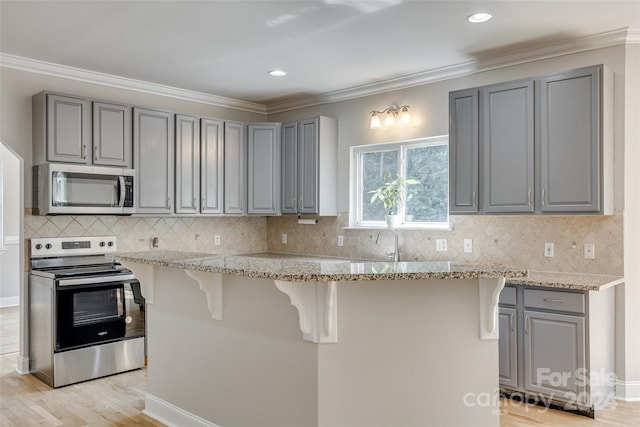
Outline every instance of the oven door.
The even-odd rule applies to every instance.
[[[125,287],[123,282],[89,284],[64,286],[60,280],[56,290],[56,322],[55,351],[62,351],[89,345],[122,339],[125,335],[126,325],[126,310]]]

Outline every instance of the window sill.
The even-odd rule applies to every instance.
[[[453,227],[451,223],[440,226],[411,225],[404,224],[400,226],[392,229],[398,231],[453,231]],[[346,227],[342,227],[343,230],[378,230],[390,228],[385,224],[380,225],[351,225]]]

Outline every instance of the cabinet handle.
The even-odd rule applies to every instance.
[[[301,211],[302,209],[302,197],[301,197],[298,202],[298,210]]]
[[[553,303],[563,303],[563,300],[559,299],[544,298],[543,300],[546,302]]]
[[[86,159],[86,144],[82,146],[82,158],[85,159]]]
[[[531,188],[529,188],[528,193],[528,206],[532,206],[532,198],[533,192]]]
[[[94,160],[97,161],[98,159],[97,152],[98,154],[98,147],[96,144],[94,147]]]
[[[514,329],[514,316],[512,313],[510,316],[510,323],[511,331],[514,331],[515,327]]]
[[[545,200],[545,190],[543,187],[541,195],[541,200],[542,206],[545,206],[546,205]]]
[[[529,334],[529,329],[530,317],[528,316],[526,316],[525,321],[525,333]]]
[[[194,196],[193,201],[193,206],[195,210],[197,206],[197,204],[196,200],[197,200]]]
[[[167,197],[167,204],[166,206],[167,210],[170,210],[171,197]]]
[[[472,195],[472,204],[473,208],[476,208],[477,202],[476,200],[477,196],[477,190],[474,189]]]
[[[201,208],[204,208],[205,206],[205,201],[206,201],[205,197],[202,197],[201,202]]]

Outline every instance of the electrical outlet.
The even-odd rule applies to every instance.
[[[471,253],[473,252],[473,248],[472,239],[464,239],[464,243],[463,247],[464,253]]]
[[[337,238],[337,246],[341,247],[344,246],[344,236],[342,235],[338,235]]]
[[[447,240],[445,239],[436,239],[436,251],[447,251]]]
[[[159,246],[159,238],[157,237],[152,237],[151,240],[151,247],[154,248],[158,248]]]
[[[544,256],[547,257],[554,257],[554,243],[545,243],[544,252]]]
[[[287,242],[287,234],[283,233],[281,236],[281,242],[282,244],[286,244]]]
[[[219,245],[221,244],[221,240],[220,235],[215,235],[214,238],[214,245],[218,246]]]
[[[595,245],[593,244],[584,244],[584,258],[587,259],[595,259]]]

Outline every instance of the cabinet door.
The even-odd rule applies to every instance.
[[[500,307],[498,316],[499,336],[499,381],[501,385],[518,388],[517,367],[517,324],[516,309]]]
[[[317,214],[318,210],[318,173],[319,145],[318,118],[311,118],[313,119],[304,120],[299,123],[298,148],[298,212],[305,214]]]
[[[243,214],[245,211],[244,199],[245,193],[245,170],[246,166],[244,128],[243,123],[233,122],[225,122],[224,141],[224,214]]]
[[[173,209],[174,169],[174,127],[173,114],[166,112],[134,108],[134,155],[135,167],[137,174],[135,184],[136,213],[172,213]]]
[[[131,117],[131,107],[123,105],[100,102],[93,102],[93,163],[97,165],[116,166],[128,168],[132,168]]]
[[[297,167],[298,161],[297,153],[298,135],[298,124],[296,122],[282,124],[282,135],[281,192],[281,212],[284,214],[297,214],[297,199],[298,171]]]
[[[479,91],[475,89],[451,92],[449,101],[450,113],[450,140],[449,155],[450,191],[450,213],[454,214],[465,213],[478,213],[478,169],[479,161],[478,157],[479,149],[478,106]]]
[[[584,317],[524,310],[524,328],[525,332],[524,345],[525,389],[532,392],[544,393],[559,398],[571,400],[580,399],[579,403],[583,403],[586,389],[586,381],[582,376],[586,367],[585,356],[585,322]]]
[[[224,178],[224,126],[222,121],[211,119],[201,119],[201,212],[208,214],[223,214],[223,196],[224,190],[223,186]]]
[[[182,115],[176,115],[175,120],[176,124],[175,159],[175,172],[176,176],[175,187],[176,192],[175,201],[175,209],[176,213],[198,213],[200,209],[200,130],[198,118]]]
[[[541,211],[546,212],[572,211],[595,212],[600,211],[601,144],[600,131],[600,83],[601,67],[590,67],[546,77],[541,79],[540,103],[540,141]]]
[[[534,166],[534,104],[533,81],[528,80],[495,85],[483,88],[482,97],[483,138],[482,143],[483,169],[482,195],[483,211],[487,213],[500,212],[533,212]]]
[[[91,121],[90,102],[84,99],[58,95],[47,94],[47,160],[54,162],[79,163],[91,163]]]
[[[247,140],[247,166],[248,192],[247,199],[248,203],[247,214],[268,215],[277,215],[279,210],[280,172],[280,124],[274,123],[262,123],[260,124],[249,124],[247,128],[248,133]]]

